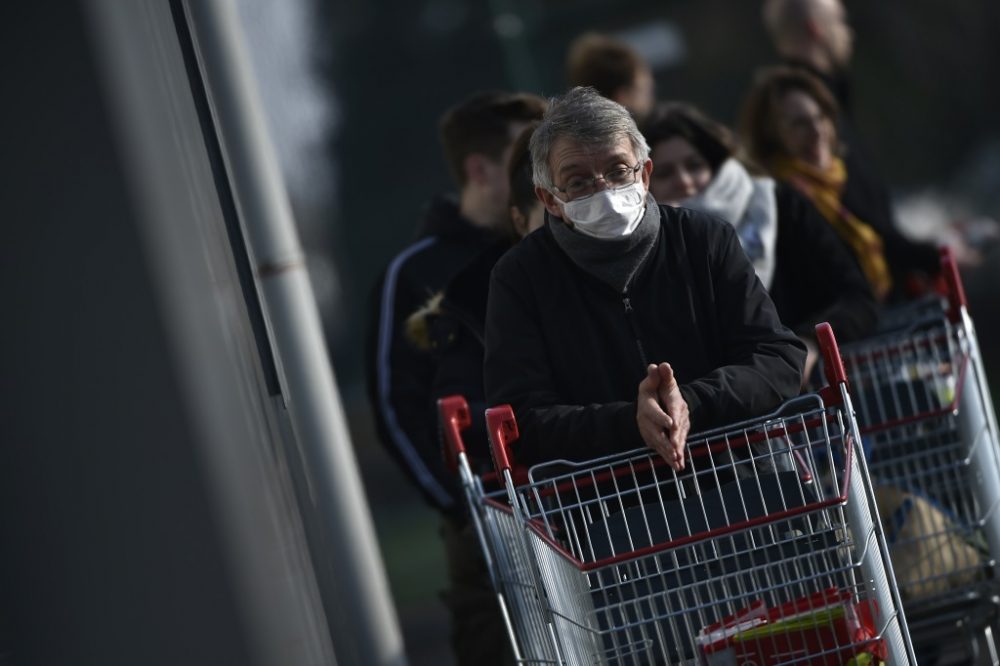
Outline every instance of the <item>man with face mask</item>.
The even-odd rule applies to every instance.
[[[524,240],[500,260],[492,274],[486,321],[485,388],[489,404],[511,403],[518,419],[517,459],[526,464],[555,459],[581,460],[647,445],[659,453],[676,469],[683,469],[686,434],[766,413],[798,393],[806,348],[780,321],[730,225],[701,213],[658,205],[647,192],[652,168],[648,146],[626,109],[589,88],[575,88],[553,101],[530,142],[536,192],[547,211],[547,227]]]

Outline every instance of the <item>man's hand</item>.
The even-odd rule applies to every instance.
[[[650,364],[647,369],[647,375],[639,385],[637,403],[637,421],[640,433],[646,445],[658,453],[677,471],[684,469],[684,450],[690,423],[687,403],[682,396],[670,365],[662,362],[659,366]]]

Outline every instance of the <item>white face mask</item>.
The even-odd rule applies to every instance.
[[[597,238],[616,238],[630,235],[638,226],[642,219],[645,208],[645,189],[642,181],[637,181],[631,185],[616,189],[606,189],[581,199],[565,202],[555,197],[562,205],[564,216],[582,233]]]

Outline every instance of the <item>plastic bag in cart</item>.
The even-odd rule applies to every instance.
[[[878,639],[868,603],[857,604],[850,592],[832,588],[811,596],[793,601],[774,609],[767,608],[763,602],[757,602],[743,611],[702,629],[696,638],[700,651],[701,663],[707,666],[764,666],[789,662],[806,663],[817,666],[842,666],[846,664],[879,664],[886,656],[885,645]]]
[[[988,549],[985,543],[977,545],[965,539],[963,535],[973,536],[973,531],[956,525],[943,508],[934,504],[930,499],[913,492],[906,492],[896,487],[887,485],[874,488],[879,510],[884,522],[893,565],[904,599],[913,600],[945,593],[952,589],[963,587],[983,576],[983,565]]]

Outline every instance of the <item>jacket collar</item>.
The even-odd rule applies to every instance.
[[[460,214],[458,199],[452,195],[437,195],[427,205],[416,237],[421,238],[436,236],[449,239],[475,241],[492,239],[499,236],[495,231],[477,226]]]

